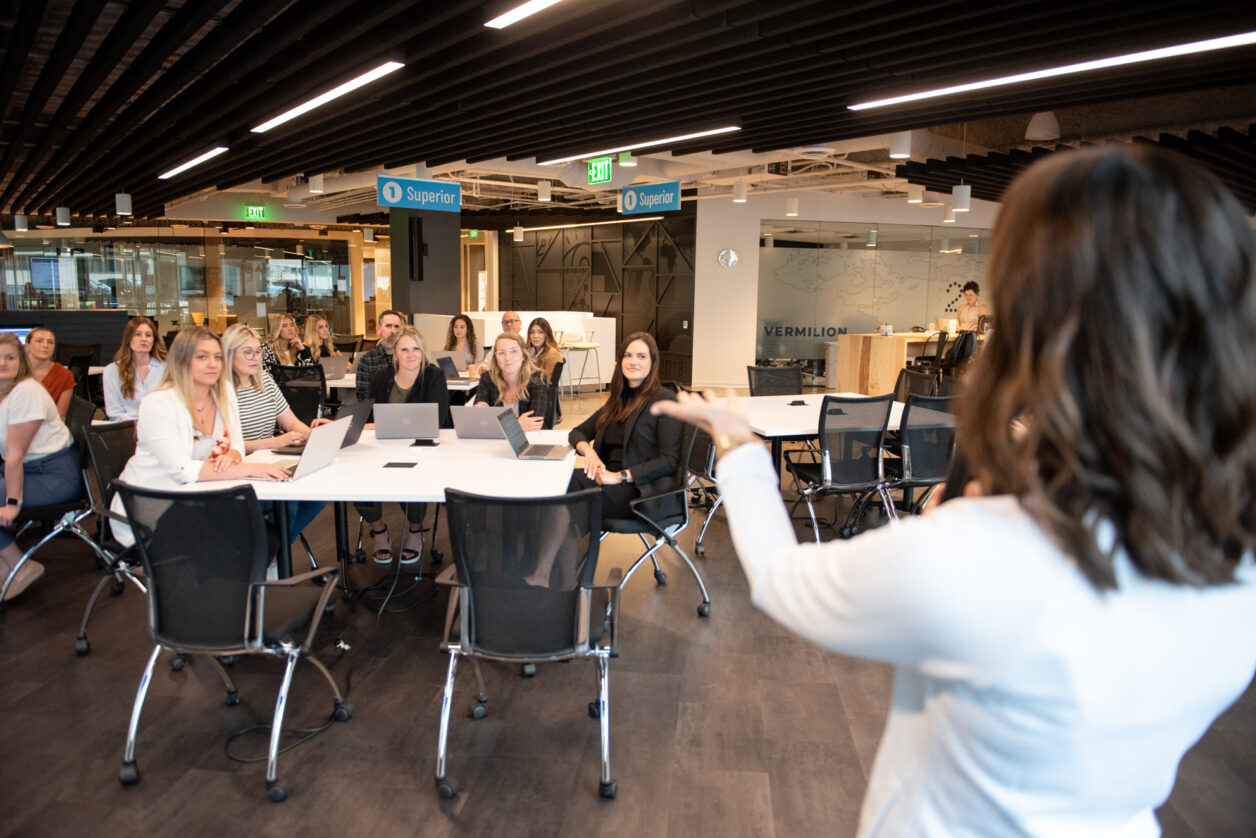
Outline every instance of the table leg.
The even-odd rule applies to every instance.
[[[782,474],[783,444],[783,440],[779,437],[773,437],[770,439],[771,447],[771,458],[778,477]]]
[[[292,576],[292,566],[288,516],[288,505],[286,501],[277,500],[273,502],[275,521],[279,537],[279,549],[277,558],[278,574],[280,578],[288,578]]]

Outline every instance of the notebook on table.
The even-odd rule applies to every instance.
[[[374,409],[376,438],[383,440],[391,439],[434,440],[439,436],[439,412],[437,403],[422,402],[420,403],[388,404],[375,404]]]
[[[287,480],[298,480],[332,464],[350,427],[351,419],[347,417],[313,429],[298,460],[285,460],[274,463],[287,470],[288,475]]]
[[[457,437],[461,439],[505,439],[505,434],[496,418],[501,411],[513,412],[511,408],[505,406],[489,407],[478,405],[470,406],[451,406],[451,413]]]
[[[506,438],[518,459],[525,460],[562,460],[572,448],[564,444],[532,444],[528,442],[526,435],[513,411],[507,410],[497,415],[497,420]]]
[[[327,381],[337,380],[345,378],[349,361],[349,357],[344,355],[336,356],[330,356],[324,355],[319,357],[319,363],[323,367],[325,379]]]
[[[371,414],[371,409],[374,402],[370,398],[363,401],[342,405],[338,412],[338,419],[349,419],[351,423],[347,433],[342,441],[341,448],[346,448],[358,442],[362,432]],[[276,453],[283,454],[302,454],[308,442],[296,445],[286,446],[275,449]]]

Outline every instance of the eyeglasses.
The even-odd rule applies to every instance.
[[[262,351],[260,349],[247,349],[239,350],[240,356],[247,360],[252,360],[256,359],[262,355]]]
[[[514,319],[503,319],[502,322],[503,324],[518,323],[522,323],[521,319],[516,318]]]

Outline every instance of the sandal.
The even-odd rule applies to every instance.
[[[383,565],[391,564],[393,557],[390,542],[387,537],[387,525],[378,530],[372,529],[369,530],[370,534],[376,538],[376,548],[373,554],[373,559],[375,563]],[[383,542],[386,546],[380,547],[380,536],[384,536]]]
[[[417,529],[408,529],[403,548],[401,552],[400,563],[406,565],[418,562],[423,548],[423,537],[424,527]]]

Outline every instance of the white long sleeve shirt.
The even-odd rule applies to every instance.
[[[861,836],[1154,836],[1160,834],[1153,810],[1170,794],[1181,756],[1246,688],[1256,667],[1256,565],[1248,554],[1233,585],[1197,589],[1145,579],[1121,552],[1116,563],[1119,591],[1098,592],[1011,496],[955,500],[927,514],[844,541],[799,545],[779,495],[778,479],[763,448],[747,444],[719,460],[718,476],[733,539],[756,605],[789,629],[828,649],[892,663],[896,668],[893,702],[859,819]]]

